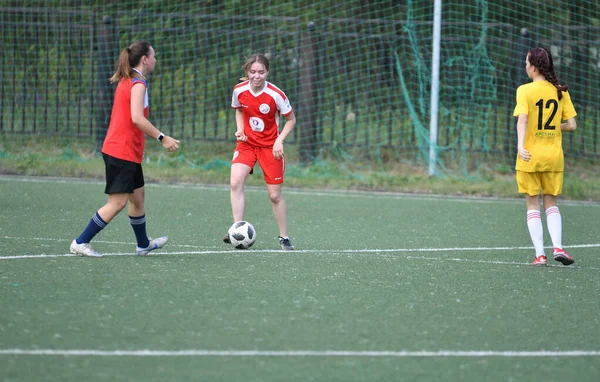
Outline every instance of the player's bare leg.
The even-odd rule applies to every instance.
[[[231,165],[230,184],[230,200],[232,209],[232,213],[234,222],[244,220],[245,206],[245,197],[244,188],[245,182],[252,168],[242,163],[235,163]]]
[[[128,194],[124,193],[120,193],[116,194],[109,194],[107,203],[98,210],[98,213],[105,222],[108,223],[122,210],[124,209],[127,204],[128,200]]]
[[[267,189],[270,201],[271,201],[275,219],[279,229],[279,242],[282,248],[286,250],[294,250],[288,235],[287,218],[287,206],[281,194],[281,184],[267,184]]]
[[[285,201],[281,194],[281,184],[267,184],[267,189],[269,198],[271,202],[274,215],[277,225],[279,229],[279,236],[284,237],[288,237],[287,226],[287,209]]]
[[[128,209],[129,216],[141,216],[145,214],[145,190],[144,186],[139,188],[135,189],[133,194],[128,195],[129,204]]]
[[[242,163],[235,163],[231,165],[230,182],[230,200],[232,212],[233,222],[244,220],[245,208],[245,195],[244,188],[245,182],[252,168]],[[227,233],[223,239],[224,243],[229,243],[229,237]]]

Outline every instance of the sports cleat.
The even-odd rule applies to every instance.
[[[574,260],[564,249],[560,248],[554,248],[553,253],[554,260],[560,262],[564,265],[570,265],[574,263]]]
[[[136,249],[137,255],[144,256],[148,254],[150,252],[156,249],[162,248],[167,242],[168,241],[168,237],[167,236],[163,236],[155,239],[150,239],[149,246],[145,248],[136,247]]]
[[[223,242],[229,244],[230,244],[230,242],[229,233],[226,233],[223,239]]]
[[[536,257],[532,263],[533,266],[545,266],[547,261],[547,260],[546,256],[543,255],[541,256]]]
[[[294,248],[288,236],[288,238],[279,237],[279,244],[280,244],[282,249],[285,250],[294,250]]]
[[[90,243],[84,243],[78,244],[74,239],[70,245],[70,252],[79,256],[95,257],[99,258],[104,256],[103,255],[91,248]]]

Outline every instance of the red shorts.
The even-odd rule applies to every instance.
[[[240,141],[237,145],[233,155],[232,163],[241,163],[247,165],[253,169],[257,160],[264,174],[264,179],[267,184],[282,184],[284,179],[285,163],[284,158],[278,159],[274,157],[272,147],[256,147]]]

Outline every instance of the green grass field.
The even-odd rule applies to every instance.
[[[220,241],[231,222],[227,188],[147,184],[146,193],[149,236],[170,235],[168,246],[146,257],[136,257],[134,236],[124,211],[95,238],[93,247],[107,255],[101,259],[74,257],[67,248],[106,199],[101,182],[11,177],[0,177],[0,380],[5,381],[455,381],[600,381],[600,257],[600,204],[579,202],[560,203],[563,220],[564,244],[577,261],[567,268],[551,260],[546,268],[531,267],[533,253],[525,221],[525,202],[520,199],[465,199],[377,193],[350,193],[284,189],[295,252],[280,252],[276,239],[277,231],[266,192],[261,188],[247,189],[247,218],[258,230],[258,240],[250,251],[238,251]]]

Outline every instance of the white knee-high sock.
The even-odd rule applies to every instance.
[[[527,210],[527,224],[531,239],[536,253],[536,257],[544,255],[543,238],[543,227],[541,219],[541,214],[539,210]]]
[[[546,209],[546,220],[549,233],[554,247],[562,249],[562,218],[558,206],[553,206]]]

